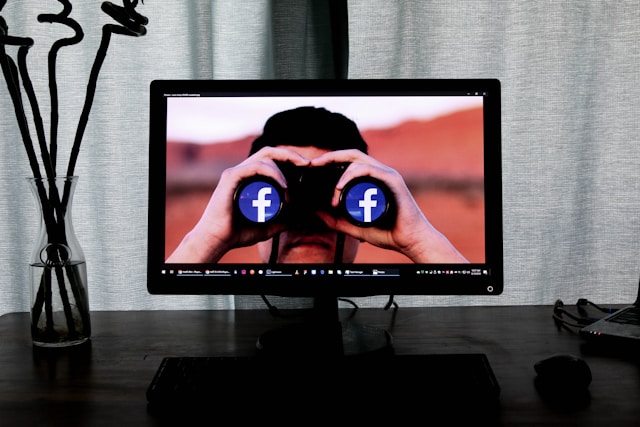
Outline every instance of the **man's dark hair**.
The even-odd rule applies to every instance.
[[[354,122],[341,114],[329,111],[324,108],[305,106],[277,113],[270,117],[265,124],[262,135],[256,138],[252,144],[250,154],[253,154],[266,146],[279,146],[283,145],[298,146],[310,146],[333,151],[345,149],[357,149],[367,154],[367,145]]]

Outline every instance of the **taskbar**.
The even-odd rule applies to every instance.
[[[165,276],[194,277],[300,277],[328,276],[351,277],[379,277],[384,278],[399,277],[403,274],[410,274],[418,276],[468,276],[491,276],[490,270],[486,268],[469,267],[449,268],[427,268],[417,266],[393,267],[379,267],[357,266],[345,268],[308,267],[290,266],[274,267],[252,266],[243,267],[235,266],[219,266],[215,268],[198,268],[192,266],[185,268],[165,268],[161,270],[161,275]]]

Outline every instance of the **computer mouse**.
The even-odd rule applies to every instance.
[[[535,363],[534,368],[537,374],[535,381],[536,387],[543,395],[554,397],[563,397],[569,400],[586,393],[592,380],[592,375],[591,370],[586,361],[577,356],[570,354],[556,354]]]

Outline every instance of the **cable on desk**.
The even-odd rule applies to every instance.
[[[564,304],[562,300],[558,299],[554,304],[553,309],[552,316],[557,327],[559,328],[563,327],[567,327],[581,328],[586,326],[600,319],[587,316],[585,311],[585,315],[576,315],[570,312],[564,308]],[[568,317],[569,319],[565,318],[564,316]]]
[[[615,308],[601,307],[592,302],[585,298],[580,298],[576,303],[577,308],[579,313],[583,316],[588,317],[587,310],[584,308],[587,306],[591,306],[600,311],[609,314],[616,312],[618,309]]]
[[[389,295],[389,298],[387,303],[384,307],[384,309],[385,311],[389,309],[393,304],[394,307],[394,311],[397,311],[398,307],[398,305],[394,300],[394,295]]]
[[[275,317],[279,317],[280,313],[277,307],[271,304],[270,302],[265,295],[261,295],[261,298],[268,308],[270,314]]]
[[[275,317],[281,317],[282,315],[278,308],[272,304],[265,295],[261,295],[261,298],[268,308],[270,314]],[[393,306],[395,311],[397,311],[399,307],[398,305],[394,300],[394,295],[389,295],[389,298],[387,302],[384,307],[385,311],[390,309],[391,306]],[[346,302],[346,303],[350,304],[354,307],[354,311],[360,307],[353,300],[345,298],[338,298],[338,301]]]

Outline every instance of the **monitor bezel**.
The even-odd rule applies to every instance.
[[[314,297],[320,295],[343,296],[398,295],[501,295],[504,285],[502,208],[501,107],[500,81],[496,79],[364,79],[360,80],[155,80],[150,84],[149,177],[147,285],[149,294],[267,295],[302,297]],[[171,270],[202,272],[207,266],[188,264],[165,264],[164,225],[166,182],[166,127],[167,97],[179,94],[209,93],[218,96],[307,96],[360,95],[364,96],[444,94],[458,93],[482,93],[484,101],[484,168],[485,190],[485,262],[481,264],[469,264],[464,267],[490,271],[490,275],[420,275],[347,277],[334,275],[329,280],[325,275],[285,276],[244,275],[240,276],[197,275],[188,277],[166,273]],[[459,268],[461,264],[429,264],[429,268],[437,268],[445,271]],[[408,264],[375,264],[377,268],[392,270],[397,267],[404,272]],[[311,264],[304,267],[317,270],[341,267],[334,264]],[[242,268],[249,270],[276,267],[263,264],[242,264]],[[227,264],[210,266],[222,270],[236,266]],[[368,263],[355,266],[371,267]]]

